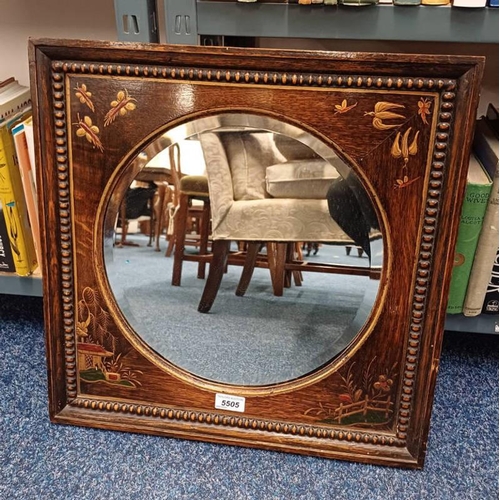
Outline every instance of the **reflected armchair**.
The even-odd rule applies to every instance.
[[[353,242],[330,216],[326,195],[329,186],[339,174],[332,165],[319,158],[313,158],[303,161],[287,161],[276,146],[273,132],[239,130],[228,132],[209,132],[199,135],[206,164],[212,213],[212,246],[213,256],[206,285],[198,308],[199,312],[209,312],[216,297],[227,263],[230,241],[245,241],[251,244],[274,243],[278,245],[275,257],[283,269],[292,269],[287,263],[291,252],[287,248],[288,243],[316,241],[339,243]],[[344,272],[337,266],[323,266],[319,269],[306,268],[325,272]],[[303,172],[295,179],[288,179],[292,172]],[[285,279],[283,271],[278,279]]]

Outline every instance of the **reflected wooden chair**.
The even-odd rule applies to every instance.
[[[155,215],[153,205],[157,190],[157,186],[151,182],[146,183],[142,182],[135,182],[136,186],[128,188],[120,207],[118,221],[121,228],[121,235],[117,245],[118,247],[129,246],[139,246],[138,243],[132,242],[127,239],[129,223],[130,220],[135,220],[142,216],[149,216],[149,240],[147,246],[151,246],[154,238],[154,233]]]
[[[168,236],[169,213],[168,206],[172,203],[173,189],[166,180],[161,182],[157,183],[157,192],[153,203],[154,217],[155,223],[154,227],[155,249],[157,252],[161,251],[160,246],[160,241],[164,232],[167,240]]]
[[[197,278],[204,279],[206,265],[210,258],[209,250],[210,222],[210,201],[208,191],[208,181],[206,176],[182,175],[181,168],[180,148],[178,144],[173,144],[169,150],[169,156],[173,185],[172,203],[170,207],[170,216],[166,256],[171,256],[173,250],[174,259],[171,282],[173,286],[180,286],[182,273],[183,261],[190,261],[198,262]],[[186,253],[186,246],[192,246],[197,249],[197,253]]]

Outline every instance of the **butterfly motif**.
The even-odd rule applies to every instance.
[[[345,113],[350,110],[354,108],[359,103],[355,102],[354,104],[350,105],[347,104],[347,100],[345,98],[340,105],[338,104],[335,105],[335,114]]]
[[[84,116],[83,120],[81,119],[79,113],[77,116],[78,121],[75,125],[78,127],[75,134],[79,137],[85,137],[87,141],[91,143],[94,147],[98,149],[102,152],[104,149],[98,135],[100,131],[96,125],[93,125],[92,119],[88,116]]]
[[[418,105],[418,113],[422,119],[423,123],[427,125],[428,123],[426,116],[426,115],[430,115],[430,107],[432,103],[429,99],[425,98],[421,98],[419,102],[417,103]]]
[[[95,109],[93,102],[91,101],[92,94],[91,92],[87,90],[87,88],[86,84],[81,85],[77,84],[76,88],[73,90],[77,91],[75,93],[76,96],[82,104],[86,104],[94,113]]]
[[[129,92],[125,89],[117,92],[117,98],[111,102],[111,108],[108,112],[105,117],[104,126],[108,126],[119,116],[124,116],[128,112],[132,111],[136,109],[136,100],[127,93]]]

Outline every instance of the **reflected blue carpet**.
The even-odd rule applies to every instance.
[[[142,245],[114,249],[113,258],[106,258],[106,269],[111,289],[124,316],[141,339],[159,354],[174,364],[203,378],[231,384],[264,385],[291,380],[315,370],[332,359],[350,343],[366,320],[378,293],[379,281],[363,276],[303,272],[303,284],[285,289],[283,296],[274,297],[268,269],[255,269],[245,297],[236,297],[235,292],[242,270],[241,266],[228,266],[210,314],[199,313],[197,309],[206,281],[196,278],[198,263],[184,261],[181,286],[171,287],[173,258],[165,258],[163,252],[153,252],[144,237],[135,236],[134,240]],[[322,246],[315,259],[321,262],[333,262],[356,266],[368,266],[368,259],[346,254],[343,246]]]
[[[446,333],[433,411],[426,464],[422,472],[365,465],[282,453],[158,437],[50,424],[47,411],[47,388],[41,299],[4,295],[0,295],[0,392],[0,499],[126,500],[131,499],[222,499],[310,500],[319,499],[416,499],[471,499],[486,500],[498,498],[498,336]]]

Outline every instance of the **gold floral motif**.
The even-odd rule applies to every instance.
[[[81,84],[80,86],[77,82],[76,88],[74,88],[76,97],[78,98],[80,102],[86,104],[94,113],[95,109],[93,102],[91,101],[92,94],[91,92],[87,90],[87,88],[86,84]]]
[[[399,189],[407,187],[415,182],[421,178],[419,177],[411,179],[406,175],[402,175],[402,179],[400,178],[396,179],[396,184],[395,182],[394,187],[395,189]]]
[[[304,414],[317,416],[322,418],[321,422],[340,425],[384,425],[388,423],[393,413],[393,393],[394,382],[397,372],[397,363],[383,373],[378,373],[374,368],[376,356],[362,372],[361,380],[356,380],[354,373],[355,361],[350,365],[345,374],[339,373],[341,381],[340,386],[341,392],[338,397],[339,404],[333,405],[319,403],[317,407],[308,409]]]
[[[98,136],[100,132],[99,128],[95,125],[93,125],[92,119],[88,116],[84,116],[83,120],[81,119],[80,114],[77,114],[77,118],[78,122],[74,124],[78,127],[75,134],[79,137],[85,137],[87,141],[91,143],[94,147],[98,149],[102,152],[104,149],[102,144]]]
[[[412,145],[408,145],[409,137],[412,127],[409,127],[404,134],[400,143],[401,138],[401,134],[399,131],[397,134],[391,149],[391,155],[395,158],[403,158],[405,164],[407,164],[411,155],[415,155],[418,151],[417,139],[419,135],[419,131],[417,131],[411,144]]]
[[[417,141],[420,132],[418,130],[409,146],[409,138],[412,127],[409,127],[401,138],[401,132],[397,133],[391,149],[391,155],[395,158],[402,158],[404,162],[400,177],[396,179],[396,184],[393,186],[398,189],[408,186],[420,178],[409,179],[407,171],[407,166],[410,156],[416,155],[418,151],[418,145]]]
[[[136,100],[127,93],[129,92],[125,89],[117,92],[117,98],[111,102],[111,108],[106,115],[104,122],[104,126],[107,126],[114,122],[115,119],[119,116],[124,116],[128,112],[132,111],[136,109]]]
[[[384,120],[399,119],[405,119],[405,116],[400,114],[395,113],[389,110],[396,108],[404,108],[404,105],[389,102],[381,101],[376,103],[374,107],[374,111],[365,112],[365,116],[373,116],[372,123],[375,129],[382,130],[387,130],[396,127],[400,126],[402,124],[387,124],[383,122]]]
[[[335,114],[338,114],[345,113],[357,106],[358,103],[356,101],[353,105],[348,105],[347,101],[345,98],[340,105],[338,104],[335,105]]]
[[[91,314],[88,314],[87,320],[83,321],[77,321],[76,330],[77,337],[84,338],[88,337],[88,329],[91,319]]]

